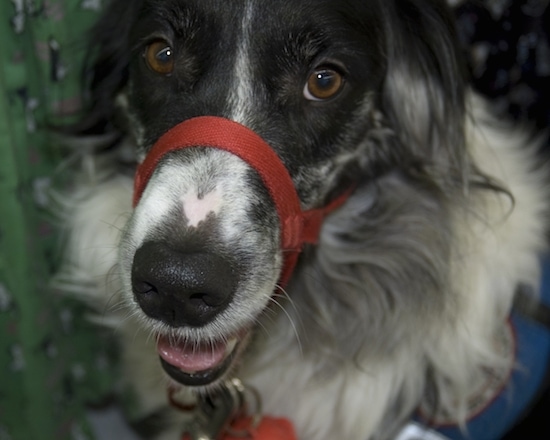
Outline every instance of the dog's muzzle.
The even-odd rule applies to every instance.
[[[204,116],[187,120],[177,125],[160,137],[138,168],[135,176],[133,206],[137,205],[159,161],[168,153],[185,148],[206,147],[224,150],[240,158],[257,172],[271,197],[277,212],[280,224],[281,240],[280,247],[283,257],[283,264],[279,280],[281,286],[287,285],[304,244],[313,244],[317,243],[323,219],[346,201],[349,191],[322,208],[303,211],[298,195],[288,171],[273,149],[257,134],[243,125],[220,117]],[[148,315],[176,326],[187,324],[199,326],[210,319],[209,313],[216,313],[227,296],[220,289],[231,289],[231,283],[220,278],[217,267],[223,269],[225,263],[206,253],[204,268],[195,271],[196,276],[186,277],[193,280],[192,294],[200,294],[204,303],[200,307],[191,301],[192,295],[186,300],[181,300],[171,307],[159,307],[156,303],[171,292],[164,290],[162,295],[154,295],[147,292],[139,296],[140,305]],[[170,341],[167,337],[160,336],[157,348],[165,371],[175,380],[186,385],[199,386],[208,384],[220,378],[232,362],[232,355],[238,350],[239,338],[228,341],[210,342],[204,346],[195,344],[190,347]],[[195,262],[176,253],[173,258],[165,255],[168,251],[155,245],[144,244],[136,253],[133,266],[140,266],[139,273],[148,273],[148,266],[154,267],[156,281],[171,288],[173,273],[191,271]],[[179,294],[171,297],[181,296],[182,285],[178,285]],[[158,262],[163,261],[161,271]],[[218,282],[221,286],[212,286]],[[196,291],[202,287],[205,291]]]
[[[134,183],[134,192],[133,205],[136,206],[154,170],[162,157],[171,151],[195,147],[210,147],[227,151],[237,156],[251,166],[259,174],[273,201],[278,214],[281,231],[281,247],[284,257],[284,263],[279,282],[283,287],[289,280],[304,244],[316,244],[324,218],[343,204],[349,195],[349,191],[343,194],[325,207],[302,211],[300,201],[289,172],[277,155],[265,141],[252,130],[236,122],[224,118],[211,116],[203,116],[187,120],[173,127],[158,140],[137,170]]]

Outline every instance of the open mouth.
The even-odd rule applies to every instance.
[[[240,343],[238,338],[234,337],[226,341],[219,341],[204,343],[174,342],[162,335],[158,340],[157,349],[163,369],[174,380],[185,386],[204,386],[212,383],[222,377],[232,365]]]

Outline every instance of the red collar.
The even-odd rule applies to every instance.
[[[255,425],[250,417],[242,417],[233,421],[230,426],[222,435],[221,440],[241,440],[245,439],[252,440],[298,440],[295,431],[289,419],[283,418],[263,417],[259,423]],[[181,440],[196,440],[190,438],[188,434],[184,434]]]
[[[162,157],[171,151],[197,146],[217,148],[227,151],[239,157],[257,171],[269,192],[276,207],[280,222],[282,235],[281,248],[284,254],[284,265],[279,282],[284,286],[290,278],[304,244],[317,244],[322,223],[325,217],[343,204],[349,195],[350,190],[323,208],[302,211],[300,201],[289,172],[277,155],[265,141],[252,130],[236,122],[224,118],[211,116],[201,116],[184,121],[175,126],[162,136],[154,145],[143,162],[139,165],[135,176],[133,206],[137,205],[154,170]]]

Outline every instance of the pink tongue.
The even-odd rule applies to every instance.
[[[167,337],[160,337],[157,346],[157,350],[161,358],[169,364],[189,373],[204,371],[214,368],[224,360],[227,349],[227,345],[221,342],[197,346],[191,343],[189,344],[172,345]]]

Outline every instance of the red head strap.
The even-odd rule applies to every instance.
[[[173,127],[157,141],[143,162],[139,165],[135,176],[133,205],[136,206],[159,160],[166,154],[172,151],[190,147],[211,147],[227,151],[239,157],[257,171],[270,194],[275,205],[280,220],[282,240],[281,247],[284,254],[284,265],[280,280],[281,285],[287,284],[304,243],[317,243],[322,221],[326,215],[343,204],[349,192],[334,201],[324,208],[301,211],[300,201],[288,171],[277,155],[261,137],[243,125],[221,117],[203,116],[187,120]]]

